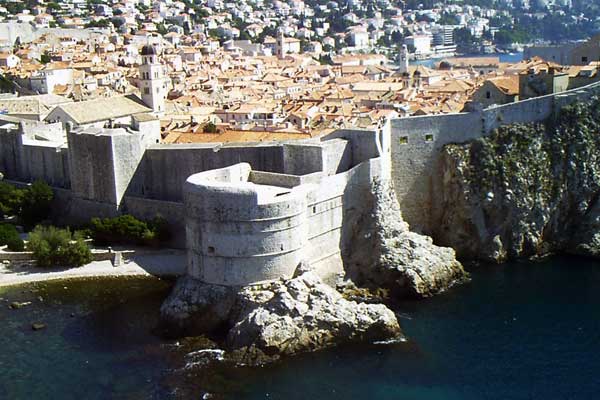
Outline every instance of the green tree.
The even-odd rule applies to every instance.
[[[95,243],[102,245],[117,244],[127,244],[155,246],[170,239],[170,233],[167,222],[163,217],[156,217],[148,222],[139,220],[130,215],[122,215],[114,218],[92,218],[90,231]]]
[[[157,32],[162,35],[164,35],[169,32],[168,31],[166,27],[163,23],[158,23],[156,27],[157,28]]]
[[[116,29],[120,28],[125,22],[126,21],[122,18],[118,17],[113,17],[115,18],[111,18],[110,21],[115,28]]]
[[[8,249],[12,251],[23,251],[24,247],[24,243],[15,227],[10,224],[0,224],[0,246],[7,245]]]
[[[27,188],[24,190],[20,206],[21,208],[19,216],[26,229],[29,229],[45,219],[47,219],[51,211],[51,206],[54,195],[52,189],[45,182],[37,180]]]
[[[203,133],[210,133],[215,134],[213,133],[218,133],[218,130],[216,126],[213,122],[208,122],[203,128]]]
[[[40,60],[39,60],[41,64],[46,64],[50,62],[51,61],[51,57],[48,51],[46,51],[40,56]]]
[[[328,54],[324,54],[319,57],[319,60],[318,60],[321,65],[333,65],[333,61],[330,55]]]
[[[48,2],[46,6],[47,11],[51,14],[57,12],[61,11],[61,8],[59,4],[55,2]]]
[[[29,235],[29,240],[27,246],[28,250],[33,251],[33,256],[36,261],[37,266],[45,268],[60,266],[69,267],[79,267],[92,261],[92,255],[88,246],[80,235],[73,236],[69,229],[61,229],[51,226],[37,226]]]
[[[0,182],[0,212],[3,217],[10,216],[18,215],[20,213],[22,200],[24,190],[18,189],[14,186],[5,182]]]

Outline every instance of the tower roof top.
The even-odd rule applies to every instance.
[[[141,55],[143,56],[152,55],[156,55],[157,53],[156,49],[153,45],[147,44],[148,45],[144,45],[141,50]]]

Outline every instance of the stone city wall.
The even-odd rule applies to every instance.
[[[435,195],[443,178],[439,172],[438,157],[441,148],[448,143],[460,143],[488,135],[499,126],[518,123],[542,122],[566,105],[582,100],[587,100],[600,93],[600,84],[596,83],[591,85],[573,90],[526,100],[500,106],[494,106],[478,112],[425,116],[401,118],[391,121],[392,174],[395,188],[405,219],[415,231],[427,234],[432,234],[432,227],[440,214]]]

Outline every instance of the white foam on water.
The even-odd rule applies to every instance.
[[[408,339],[405,337],[401,337],[397,338],[394,338],[386,340],[378,341],[373,342],[373,344],[380,345],[386,345],[400,343],[407,342]]]

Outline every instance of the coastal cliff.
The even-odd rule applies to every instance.
[[[598,201],[600,193],[600,102],[597,98],[588,103],[577,103],[564,108],[556,116],[542,124],[513,125],[499,128],[489,136],[461,144],[448,144],[442,150],[439,161],[442,184],[435,196],[441,213],[433,235],[437,243],[454,248],[459,257],[499,262],[509,259],[539,257],[555,252],[568,252],[596,256],[600,255],[600,205]]]
[[[359,286],[388,289],[395,298],[414,297],[429,297],[444,291],[455,284],[468,280],[468,275],[456,258],[453,248],[436,246],[430,237],[410,231],[409,226],[403,219],[400,207],[390,181],[375,181],[369,194],[365,199],[369,212],[365,213],[351,225],[352,233],[352,250],[345,260],[347,275]]]

